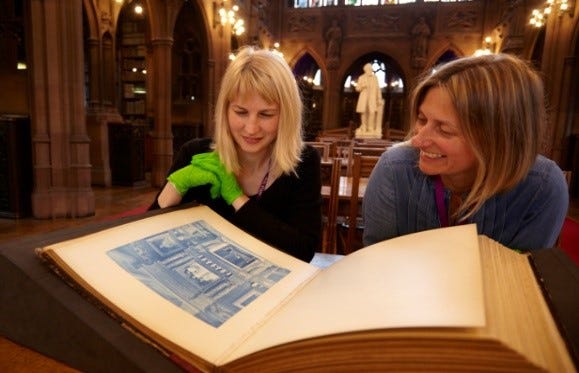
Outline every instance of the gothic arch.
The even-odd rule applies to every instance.
[[[322,82],[325,82],[327,78],[327,71],[325,65],[320,61],[324,61],[315,51],[308,48],[304,48],[304,49],[297,53],[293,58],[288,64],[292,69],[297,78],[302,77],[304,72],[310,72],[304,70],[310,67],[305,65],[310,65],[314,64],[320,69],[322,78]]]
[[[327,93],[328,87],[326,79],[327,76],[324,71],[324,66],[319,62],[320,58],[313,52],[306,48],[296,55],[290,65],[299,85],[304,105],[304,135],[307,140],[313,140],[322,128],[324,107],[324,98]],[[320,84],[316,84],[315,75],[320,70]]]
[[[87,28],[85,31],[89,38],[93,39],[97,39],[100,37],[99,28],[98,13],[96,9],[92,0],[83,0],[83,11],[85,18]]]
[[[207,30],[204,15],[197,3],[189,1],[182,4],[176,16],[171,36],[173,40],[171,62],[171,75],[172,99],[171,108],[173,143],[173,152],[176,153],[183,143],[192,138],[200,137],[211,122],[208,111],[204,109],[210,107],[211,101],[208,78],[209,74],[209,51],[208,44],[210,39],[207,34]]]
[[[459,49],[456,45],[450,43],[439,49],[439,50],[432,54],[431,58],[426,67],[427,68],[431,68],[442,62],[448,62],[454,55],[456,58],[465,56],[465,53]]]
[[[288,63],[292,69],[293,69],[298,62],[304,55],[309,54],[311,57],[322,70],[325,70],[325,66],[322,61],[324,60],[324,58],[318,54],[316,50],[306,47],[297,52],[294,56]],[[325,74],[325,71],[322,72]]]

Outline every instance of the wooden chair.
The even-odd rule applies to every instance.
[[[359,207],[360,203],[359,194],[360,179],[369,177],[376,164],[380,158],[379,156],[365,156],[355,152],[353,156],[352,179],[352,186],[351,195],[349,203],[349,215],[340,223],[342,232],[346,229],[345,240],[341,234],[341,247],[344,254],[348,254],[362,247],[361,236],[363,229],[363,223],[359,213]]]
[[[351,176],[352,171],[353,149],[353,144],[350,142],[335,143],[335,153],[333,157],[341,158],[343,163],[345,166],[345,171],[342,176]]]
[[[325,142],[309,141],[304,142],[316,149],[319,153],[322,160],[323,161],[328,161],[330,156],[330,143]]]
[[[336,243],[337,239],[337,220],[338,212],[339,192],[340,180],[342,165],[342,159],[335,157],[332,161],[331,174],[329,188],[330,186],[330,194],[327,203],[322,247],[322,253],[337,254],[337,247]]]

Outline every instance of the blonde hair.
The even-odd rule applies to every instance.
[[[288,65],[282,57],[270,51],[249,46],[240,49],[235,58],[227,68],[222,80],[215,110],[215,149],[228,170],[238,173],[241,167],[239,162],[236,145],[229,128],[227,111],[232,100],[249,92],[256,92],[269,104],[276,103],[279,107],[279,121],[277,137],[273,145],[272,154],[271,173],[275,178],[282,174],[295,173],[297,165],[301,160],[301,152],[304,145],[302,134],[302,102],[300,92],[292,71]]]
[[[478,162],[476,177],[471,190],[459,208],[456,215],[465,219],[473,214],[492,196],[511,189],[525,178],[535,161],[540,148],[540,141],[546,118],[546,109],[543,82],[539,74],[528,64],[515,56],[504,54],[496,54],[461,58],[436,68],[432,74],[425,76],[415,88],[411,96],[411,123],[415,123],[419,108],[428,90],[434,87],[441,87],[449,94],[459,117],[461,129],[467,143],[471,148]]]

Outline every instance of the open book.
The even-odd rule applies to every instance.
[[[205,206],[198,206],[157,215],[38,249],[38,254],[60,275],[140,336],[184,366],[191,366],[203,371],[238,370],[242,371],[319,370],[370,370],[415,371],[425,367],[442,371],[468,371],[470,367],[568,372],[575,370],[570,356],[541,293],[526,255],[516,253],[477,233],[475,224],[426,231],[385,241],[350,254],[324,270],[298,260],[265,244],[240,230]]]

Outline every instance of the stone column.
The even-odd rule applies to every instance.
[[[321,130],[334,128],[338,128],[341,126],[339,114],[340,107],[341,107],[339,103],[341,99],[341,93],[342,87],[340,87],[338,70],[333,68],[332,69],[328,68],[328,78],[324,85],[324,90],[322,124]]]
[[[90,146],[91,177],[93,185],[104,186],[108,187],[112,185],[112,177],[110,163],[109,133],[108,128],[109,123],[118,123],[124,120],[113,105],[114,101],[115,63],[111,37],[108,33],[98,39],[90,38],[87,42],[87,59],[89,76],[88,83],[88,104],[86,116],[87,130],[91,141]]]
[[[152,64],[149,66],[154,66],[156,70],[148,72],[151,86],[147,88],[149,92],[155,92],[152,103],[152,112],[155,113],[154,122],[154,129],[152,137],[153,147],[151,181],[152,186],[161,186],[165,183],[166,174],[172,164],[173,158],[173,147],[172,142],[173,138],[171,128],[171,78],[172,74],[171,69],[171,53],[173,42],[172,38],[158,38],[151,41],[152,49]]]
[[[30,93],[34,189],[32,195],[32,215],[37,218],[76,217],[93,215],[95,211],[94,193],[91,188],[91,167],[89,157],[89,138],[86,131],[84,100],[84,64],[82,32],[82,2],[74,0],[32,0],[30,4],[30,30],[29,59],[31,86],[35,87]]]

